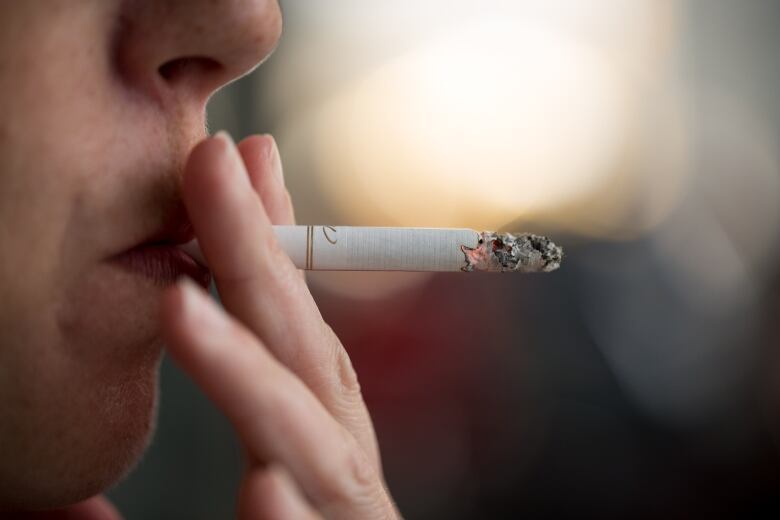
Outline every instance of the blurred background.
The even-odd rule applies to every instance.
[[[530,231],[549,234],[567,250],[561,271],[539,276],[316,273],[309,282],[323,313],[352,356],[376,424],[389,486],[407,519],[618,517],[687,518],[780,515],[780,360],[778,354],[780,303],[780,58],[780,2],[769,0],[589,0],[502,1],[424,0],[282,0],[287,31],[275,55],[257,71],[215,97],[208,112],[211,130],[226,128],[236,136],[269,131],[278,139],[299,223],[444,227]],[[110,494],[129,519],[232,517],[242,464],[240,450],[226,421],[169,361],[164,362],[158,435],[137,470]]]

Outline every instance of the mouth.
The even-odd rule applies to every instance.
[[[166,242],[160,243],[146,243],[118,255],[112,261],[122,268],[150,280],[156,285],[164,287],[174,284],[181,276],[187,276],[203,287],[208,287],[211,280],[211,275],[210,271],[198,263],[188,254],[178,247],[176,243]]]

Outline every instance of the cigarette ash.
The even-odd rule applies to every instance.
[[[559,268],[563,257],[562,247],[556,245],[547,237],[527,233],[516,235],[505,233],[482,232],[476,248],[460,246],[465,256],[466,265],[461,269],[466,272],[478,271],[495,272],[550,272]]]

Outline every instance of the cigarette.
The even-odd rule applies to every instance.
[[[554,271],[559,268],[563,257],[562,249],[546,237],[528,233],[513,234],[509,233],[480,232],[468,229],[416,228],[317,226],[274,226],[274,231],[282,248],[299,269],[322,271],[332,270],[343,271],[512,272],[530,273]],[[181,247],[203,266],[208,264],[195,240]]]

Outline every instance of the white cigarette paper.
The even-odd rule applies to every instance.
[[[450,271],[529,272],[551,272],[559,267],[563,256],[562,249],[545,237],[527,233],[520,234],[480,232],[469,229],[399,228],[331,226],[274,226],[275,233],[282,248],[299,269],[312,270],[381,271],[425,271],[446,272]],[[203,265],[207,263],[197,243],[193,241],[181,247]]]

